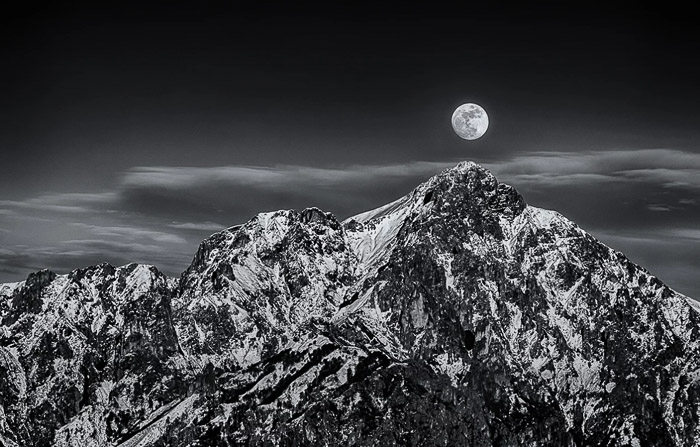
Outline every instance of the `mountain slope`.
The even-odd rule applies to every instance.
[[[398,201],[340,222],[318,209],[260,214],[246,224],[223,231],[203,241],[192,263],[178,281],[167,278],[152,267],[132,265],[119,268],[103,265],[58,276],[42,270],[21,283],[0,286],[0,445],[476,445],[578,445],[700,445],[700,315],[697,306],[557,213],[528,206],[517,192],[474,163],[463,163],[432,178]]]

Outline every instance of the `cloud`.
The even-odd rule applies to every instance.
[[[142,228],[123,226],[109,226],[91,225],[80,223],[75,223],[74,225],[85,229],[92,234],[108,239],[113,238],[131,240],[146,239],[162,243],[185,243],[185,239],[176,234],[160,231],[156,231]]]
[[[21,209],[68,213],[84,213],[89,212],[89,209],[84,207],[78,206],[60,205],[41,203],[43,204],[32,203],[28,201],[27,202],[17,201],[0,201],[0,206],[3,206],[17,209]]]
[[[499,177],[515,183],[526,183],[544,185],[581,184],[595,184],[617,182],[655,182],[667,187],[680,187],[700,190],[700,154],[673,149],[645,149],[641,150],[624,150],[565,152],[535,152],[523,154],[509,159],[484,164]]]
[[[168,225],[169,227],[186,230],[207,231],[219,231],[226,228],[228,226],[208,221],[206,222],[174,222]]]
[[[423,176],[427,174],[433,174],[456,163],[457,162],[409,162],[411,163],[384,165],[354,165],[341,168],[319,168],[303,166],[281,165],[270,167],[229,166],[219,167],[136,167],[129,170],[122,176],[121,185],[127,189],[134,188],[160,188],[180,191],[213,186],[244,186],[248,188],[275,191],[287,191],[291,188],[305,187],[320,188],[335,187],[339,185],[362,184],[380,178],[387,179]]]
[[[187,235],[181,230],[168,227],[169,221],[164,221],[145,215],[118,208],[124,205],[110,195],[93,196],[86,200],[86,195],[75,195],[76,202],[86,209],[81,214],[63,212],[63,208],[56,208],[45,196],[40,200],[29,200],[31,206],[16,207],[14,213],[0,216],[0,246],[4,247],[0,254],[0,281],[12,281],[25,278],[29,272],[44,268],[49,268],[59,273],[64,273],[73,269],[103,262],[119,265],[135,262],[152,264],[169,274],[176,275],[182,271],[192,257],[201,238],[200,234],[191,231]],[[57,201],[69,204],[67,195],[57,196]],[[108,198],[109,203],[101,202],[102,197]]]
[[[660,212],[667,212],[672,210],[672,208],[664,205],[651,204],[646,207],[651,211]]]
[[[700,169],[680,169],[658,168],[650,168],[646,169],[638,169],[622,171],[618,173],[623,177],[637,181],[646,181],[657,182],[668,188],[686,188],[700,191]]]
[[[70,213],[87,213],[95,211],[97,209],[103,209],[117,201],[119,197],[119,192],[100,192],[98,193],[57,193],[45,194],[23,200],[0,200],[0,207],[11,208],[4,212],[0,211],[0,213],[7,214],[16,214],[18,210],[31,210],[43,212]]]
[[[668,228],[659,232],[660,236],[665,237],[672,237],[689,240],[693,241],[700,242],[700,228]]]

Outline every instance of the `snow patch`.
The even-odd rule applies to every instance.
[[[176,405],[168,412],[160,415],[158,419],[149,426],[143,429],[128,440],[118,445],[118,447],[145,447],[157,443],[166,431],[171,423],[183,417],[188,419],[192,419],[196,416],[191,410],[195,402],[199,398],[199,394],[194,394],[184,399]]]

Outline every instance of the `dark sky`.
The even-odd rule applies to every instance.
[[[513,184],[532,205],[555,209],[643,266],[682,293],[700,298],[700,57],[700,44],[693,32],[692,13],[667,3],[650,10],[633,4],[624,9],[560,6],[485,7],[463,3],[458,10],[432,2],[420,8],[401,6],[347,10],[335,7],[296,9],[262,6],[255,10],[208,2],[96,5],[55,4],[4,11],[0,16],[0,168],[0,281],[15,281],[44,266],[60,272],[102,261],[153,263],[169,274],[178,275],[190,261],[200,240],[218,229],[245,221],[260,211],[319,206],[343,218],[395,199],[442,169],[467,158],[488,166],[501,180]],[[458,138],[449,127],[452,110],[464,102],[477,102],[488,111],[492,125],[482,139],[470,142]]]

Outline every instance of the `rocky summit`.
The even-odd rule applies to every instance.
[[[221,231],[202,242],[189,268],[177,279],[167,277],[151,266],[133,264],[117,268],[103,264],[59,275],[46,270],[33,273],[24,282],[0,285],[0,446],[391,446],[700,446],[700,309],[696,302],[675,292],[646,271],[557,213],[527,205],[519,193],[476,164],[465,162],[436,176],[393,203],[342,221],[316,208],[260,214],[244,224]]]

